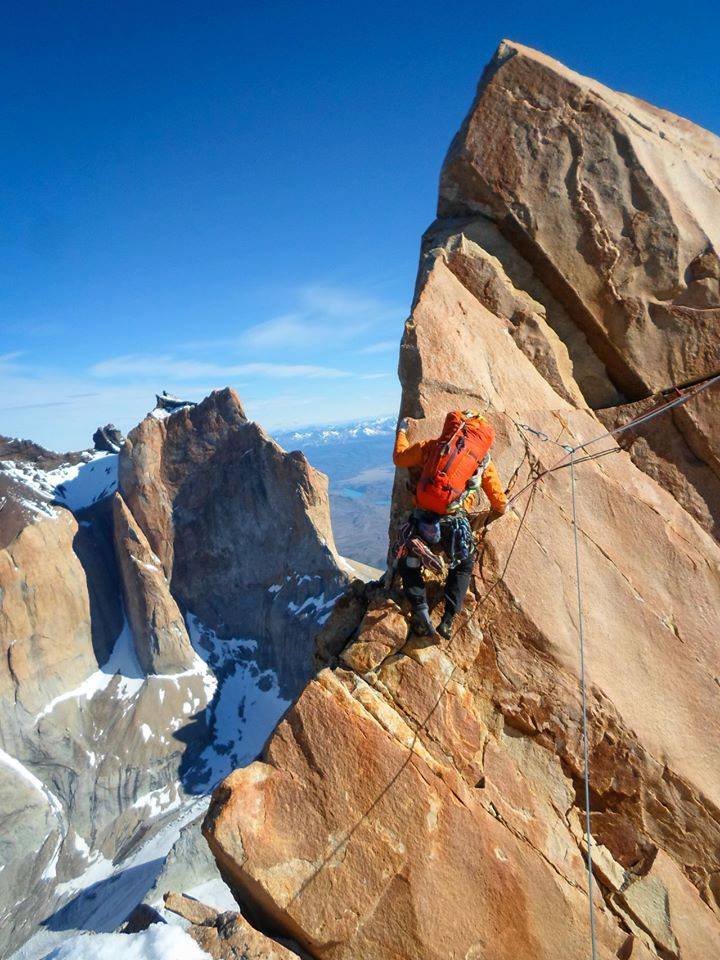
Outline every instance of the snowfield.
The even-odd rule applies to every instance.
[[[200,749],[192,768],[179,780],[138,797],[132,806],[143,811],[143,819],[159,827],[126,858],[115,863],[89,848],[83,839],[73,835],[75,847],[85,853],[86,867],[83,873],[58,885],[55,912],[63,910],[63,929],[43,928],[13,955],[13,960],[81,960],[120,956],[170,960],[191,960],[206,954],[180,951],[198,949],[193,941],[167,940],[167,934],[125,936],[112,934],[155,883],[167,855],[184,826],[206,810],[213,787],[231,771],[254,761],[290,703],[281,696],[275,672],[259,668],[255,660],[256,641],[244,639],[221,640],[190,613],[186,625],[197,657],[192,668],[177,674],[145,676],[137,660],[131,630],[126,622],[108,661],[77,687],[51,700],[35,718],[35,723],[56,722],[55,709],[71,700],[79,701],[80,709],[95,697],[112,695],[120,710],[132,709],[145,684],[156,686],[161,703],[169,686],[178,688],[191,677],[201,677],[205,700],[201,702],[189,689],[179,715],[160,731],[145,723],[141,729],[143,739],[169,736],[202,712],[209,736],[206,745]],[[45,871],[49,879],[53,875],[66,831],[61,804],[40,780],[15,758],[0,753],[0,763],[28,781],[55,811],[60,835],[58,845]],[[188,893],[220,909],[237,909],[229,892],[221,880],[213,880]],[[89,931],[68,941],[67,937],[77,930]],[[156,904],[171,925],[176,922]],[[118,676],[119,680],[110,689],[110,682]],[[313,598],[314,606],[325,598]]]
[[[105,934],[81,935],[73,938],[46,956],[45,960],[181,960],[210,960],[209,955],[198,946],[187,933],[179,927],[165,924],[154,924],[144,931],[130,935],[113,933]]]
[[[84,509],[112,494],[117,489],[118,455],[104,452],[87,453],[85,460],[73,465],[63,464],[55,469],[46,471],[29,462],[5,460],[0,461],[0,472],[31,490],[40,498],[41,502],[35,502],[18,497],[19,502],[40,515],[53,516],[52,504],[59,504],[74,512]]]

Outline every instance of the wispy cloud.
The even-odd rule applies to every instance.
[[[39,365],[34,350],[10,352],[11,341],[0,355],[0,434],[29,436],[48,446],[69,450],[87,444],[97,425],[111,421],[127,431],[153,407],[155,394],[160,388],[197,401],[214,389],[228,385],[239,391],[249,415],[258,417],[266,426],[327,422],[381,414],[396,406],[398,389],[393,372],[381,373],[397,344],[389,339],[404,320],[404,310],[379,293],[337,284],[312,283],[288,292],[287,309],[263,323],[257,323],[233,337],[180,344],[169,343],[156,354],[149,347],[139,351],[118,332],[113,355],[97,356],[90,367]]]
[[[182,345],[185,349],[212,349],[221,347],[248,350],[279,349],[301,349],[308,352],[318,348],[324,351],[333,346],[341,346],[391,322],[401,323],[404,311],[400,306],[353,288],[323,283],[302,285],[289,295],[291,309],[267,320],[251,325],[235,337],[188,342]]]
[[[228,365],[182,359],[169,355],[123,355],[98,362],[90,367],[89,372],[93,377],[104,379],[121,378],[127,380],[149,379],[158,380],[163,378],[177,380],[213,379],[222,382],[244,376],[274,379],[302,378],[317,379],[335,379],[349,377],[350,373],[336,368],[306,364],[290,364],[259,362]]]
[[[17,363],[18,359],[23,355],[23,351],[15,351],[2,354],[0,354],[0,374],[12,373],[21,370],[21,365]]]
[[[371,355],[384,353],[399,350],[399,340],[382,340],[368,345],[359,349],[358,353],[365,355]]]

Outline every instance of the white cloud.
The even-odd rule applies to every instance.
[[[53,366],[39,367],[29,352],[0,353],[0,434],[28,437],[54,449],[77,449],[87,445],[96,426],[112,421],[127,432],[154,406],[154,392],[164,389],[197,401],[215,389],[230,385],[238,391],[249,414],[268,427],[328,422],[383,414],[396,407],[398,390],[391,373],[363,372],[360,355],[378,355],[372,366],[382,369],[397,343],[381,339],[403,322],[404,310],[386,300],[349,287],[313,282],[291,292],[288,311],[239,333],[235,338],[169,346],[160,353],[120,353],[98,360],[86,369],[66,370]]]
[[[352,319],[364,318],[373,321],[383,321],[392,319],[402,312],[399,308],[375,297],[364,294],[355,289],[319,283],[305,285],[299,291],[299,298],[306,311],[328,317]]]
[[[94,377],[102,379],[152,379],[156,381],[163,378],[188,380],[213,379],[221,382],[245,376],[275,379],[285,379],[302,377],[312,379],[335,379],[349,377],[351,373],[336,368],[305,364],[285,364],[265,362],[257,362],[229,365],[200,361],[179,359],[170,355],[123,355],[99,362],[90,367],[89,372]]]

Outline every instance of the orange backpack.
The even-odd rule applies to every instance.
[[[426,459],[417,488],[416,503],[420,508],[442,515],[446,514],[449,508],[465,491],[467,483],[476,472],[487,455],[495,437],[494,429],[482,418],[455,411],[447,415],[441,436],[433,444]]]

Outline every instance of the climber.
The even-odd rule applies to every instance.
[[[440,634],[444,639],[450,639],[454,618],[462,607],[469,585],[475,557],[475,544],[469,516],[479,505],[479,488],[485,492],[491,507],[490,520],[504,514],[507,508],[507,498],[490,455],[495,430],[474,411],[453,411],[447,415],[440,438],[410,443],[408,439],[409,421],[403,418],[398,426],[393,456],[395,466],[410,469],[415,486],[415,507],[402,531],[395,552],[396,563],[402,579],[404,592],[411,606],[411,630],[420,635]],[[443,566],[431,550],[438,547],[447,556],[449,567],[444,593],[444,612],[436,630],[431,621],[422,569],[425,565],[438,570]]]

